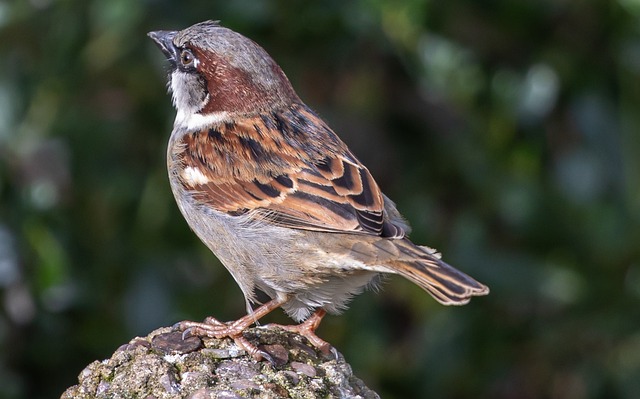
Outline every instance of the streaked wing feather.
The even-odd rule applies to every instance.
[[[321,231],[359,233],[392,237],[404,237],[404,230],[390,221],[385,214],[385,199],[370,173],[349,151],[346,147],[319,118],[306,109],[297,109],[294,120],[307,119],[306,127],[322,124],[312,133],[327,135],[322,140],[328,148],[312,152],[316,157],[304,156],[294,157],[304,146],[290,139],[278,138],[287,134],[285,122],[278,124],[278,131],[273,132],[273,124],[265,117],[255,118],[248,122],[227,125],[205,131],[184,136],[181,154],[177,154],[183,170],[190,168],[197,178],[180,177],[183,187],[192,192],[195,199],[219,211],[234,215],[247,214],[256,220],[291,228]],[[276,138],[266,142],[262,138],[269,129]],[[278,163],[284,156],[289,161],[285,164]],[[286,121],[287,117],[280,116],[277,120]]]

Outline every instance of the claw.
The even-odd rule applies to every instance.
[[[334,358],[333,360],[338,361],[339,359],[339,353],[336,348],[332,346],[330,350],[330,351]]]
[[[258,350],[257,354],[262,358],[256,360],[266,360],[270,363],[272,367],[276,367],[276,362],[270,354],[263,350]]]
[[[249,342],[244,336],[240,335],[240,336],[233,337],[234,341],[238,347],[242,349],[248,353],[252,357],[257,361],[266,360],[273,366],[277,365],[276,364],[275,360],[270,354],[265,351],[260,349],[255,345]]]
[[[182,340],[184,340],[188,338],[188,337],[192,335],[191,333],[192,331],[192,327],[188,327],[190,328],[186,328],[182,333]]]

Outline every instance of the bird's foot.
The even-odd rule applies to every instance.
[[[225,323],[218,320],[212,317],[207,317],[204,322],[184,321],[176,324],[177,328],[183,331],[183,339],[189,336],[203,337],[220,339],[225,338],[232,338],[237,347],[246,352],[257,361],[266,360],[273,364],[274,362],[270,355],[253,344],[243,335],[243,331],[248,327],[243,323],[239,323],[242,319],[236,321]]]
[[[326,314],[325,309],[318,309],[307,319],[303,322],[297,325],[291,325],[269,324],[264,327],[270,328],[275,327],[294,333],[301,335],[307,339],[312,345],[325,355],[331,355],[335,358],[338,359],[338,354],[335,348],[330,344],[316,335],[315,331],[318,327],[322,319]]]
[[[227,337],[234,337],[242,334],[242,333],[250,324],[243,323],[245,318],[230,322],[222,322],[212,317],[207,317],[203,322],[183,321],[176,324],[176,327],[183,331],[183,336],[186,337],[187,335],[203,337],[215,338],[219,339]]]
[[[249,342],[243,335],[244,331],[262,317],[278,307],[286,301],[286,297],[274,299],[262,305],[253,312],[237,320],[229,322],[222,322],[212,317],[207,317],[203,322],[183,321],[176,324],[177,328],[183,331],[183,339],[187,336],[194,336],[221,339],[227,337],[233,339],[236,345],[240,348],[244,350],[256,360],[267,360],[271,363],[274,363],[272,357],[264,351],[260,350],[257,346]]]

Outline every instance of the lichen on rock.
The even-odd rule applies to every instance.
[[[138,337],[117,349],[110,359],[92,362],[79,375],[79,383],[67,389],[60,399],[107,398],[111,399],[140,398],[148,399],[185,398],[193,399],[234,398],[290,398],[295,399],[328,398],[358,398],[367,399],[380,398],[377,394],[366,387],[363,382],[352,374],[351,368],[340,354],[327,356],[317,351],[301,336],[276,328],[253,327],[245,332],[245,337],[272,357],[273,362],[257,361],[238,348],[231,339],[203,339],[196,337],[183,338],[181,331],[168,327],[155,330],[145,337]]]

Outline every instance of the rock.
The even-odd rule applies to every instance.
[[[67,389],[60,399],[119,398],[153,398],[157,399],[178,398],[206,399],[213,398],[243,398],[254,397],[267,399],[286,398],[299,399],[310,398],[358,398],[367,399],[380,398],[377,394],[366,387],[363,382],[352,374],[351,368],[340,354],[328,357],[315,350],[303,337],[277,328],[255,328],[245,331],[245,338],[273,356],[275,362],[257,361],[237,348],[232,339],[202,339],[194,337],[183,339],[181,333],[171,327],[157,329],[145,337],[139,337],[120,347],[109,359],[93,362],[80,372],[78,384]]]

